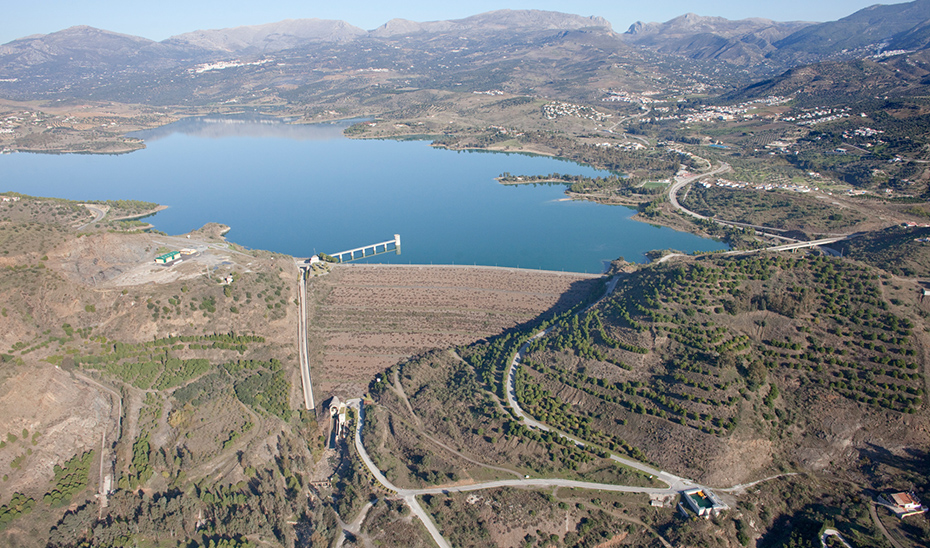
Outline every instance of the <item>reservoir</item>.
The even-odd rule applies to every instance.
[[[362,261],[380,263],[493,265],[581,272],[602,272],[608,262],[621,256],[633,262],[645,262],[644,252],[655,249],[674,249],[686,252],[726,249],[723,243],[631,220],[633,209],[565,199],[563,185],[504,186],[494,179],[502,173],[538,175],[553,173],[594,176],[607,174],[564,160],[519,154],[450,151],[429,146],[429,141],[350,140],[341,135],[348,122],[300,125],[254,118],[194,118],[133,135],[145,139],[147,149],[123,155],[46,155],[22,153],[0,156],[1,191],[83,200],[130,199],[154,202],[171,207],[148,219],[158,230],[179,235],[213,221],[233,227],[226,237],[240,245],[304,257],[321,252],[332,253],[402,236],[402,254],[382,254]]]

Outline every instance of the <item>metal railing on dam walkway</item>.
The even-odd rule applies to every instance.
[[[394,251],[399,255],[401,251],[401,242],[399,234],[394,234],[394,239],[352,249],[330,254],[329,255],[337,259],[341,262],[345,262],[353,260]],[[356,256],[359,252],[361,255]],[[380,246],[381,250],[377,250]]]

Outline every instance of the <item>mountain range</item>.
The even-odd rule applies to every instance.
[[[6,72],[40,65],[65,57],[77,63],[95,60],[120,63],[131,62],[175,61],[221,57],[230,54],[236,55],[265,54],[314,44],[337,43],[376,38],[454,34],[476,39],[502,33],[555,32],[592,28],[611,31],[610,23],[600,17],[584,17],[575,15],[534,10],[499,10],[452,21],[418,22],[395,18],[374,30],[366,31],[343,21],[315,19],[286,20],[268,24],[221,29],[199,30],[174,36],[160,42],[84,26],[76,26],[46,35],[35,35],[19,39],[0,46],[0,66]]]
[[[638,22],[631,26],[623,36],[627,41],[662,53],[686,56],[693,59],[715,59],[743,65],[757,64],[764,61],[766,57],[777,50],[775,43],[812,24],[807,22],[778,22],[761,18],[755,18],[733,21],[718,17],[705,17],[690,13],[663,23],[648,23]]]
[[[496,86],[517,93],[536,93],[541,86],[579,96],[579,85],[595,80],[604,67],[649,64],[678,66],[679,76],[706,75],[705,65],[683,66],[679,63],[718,62],[712,73],[730,73],[732,78],[711,82],[732,88],[749,85],[761,79],[769,83],[753,88],[771,90],[790,87],[786,82],[803,82],[797,75],[817,73],[817,68],[798,71],[798,67],[825,62],[857,62],[841,72],[862,74],[855,66],[870,58],[879,63],[883,55],[918,52],[930,48],[930,0],[917,0],[908,3],[872,6],[830,23],[780,22],[758,18],[731,20],[687,14],[663,23],[636,23],[623,33],[614,32],[607,19],[536,10],[499,10],[456,20],[424,22],[394,19],[369,32],[340,20],[302,19],[224,29],[200,30],[174,36],[160,42],[84,26],[73,27],[49,34],[25,37],[0,46],[0,96],[18,99],[58,96],[81,98],[166,102],[153,96],[152,85],[164,92],[186,72],[206,63],[235,61],[250,66],[264,61],[263,71],[277,66],[274,78],[288,86],[305,86],[312,71],[380,69],[425,85],[473,90]],[[905,66],[906,72],[922,86],[923,69],[914,72]],[[223,100],[223,93],[215,92],[202,100]],[[187,97],[192,89],[176,91]]]
[[[918,50],[927,48],[930,43],[930,0],[917,0],[909,3],[870,6],[836,21],[822,23],[800,22],[779,22],[758,18],[733,21],[718,17],[704,17],[693,14],[687,14],[664,23],[634,23],[625,34],[630,42],[661,52],[677,54],[697,59],[710,58],[742,64],[764,63],[770,66],[782,68],[823,61],[859,58],[896,50]]]

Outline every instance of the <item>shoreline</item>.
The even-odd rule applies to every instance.
[[[672,218],[646,219],[637,212],[630,218],[635,221],[667,228],[723,243],[729,246],[726,242],[712,236],[684,219],[680,220]],[[653,199],[641,200],[625,200],[621,197],[610,197],[597,194],[589,194],[575,193],[566,187],[564,200],[581,200],[609,206],[620,206],[637,209],[642,205],[650,203]],[[535,155],[559,159],[580,164],[595,169],[603,169],[596,166],[568,158],[563,157],[551,152],[524,149],[518,150],[505,150],[500,148],[486,147],[452,147],[442,144],[430,144],[436,148],[442,148],[447,150],[462,151],[468,150]],[[508,182],[500,181],[501,177],[494,177],[499,184],[507,186],[517,186],[531,184],[561,185],[570,186],[568,182],[550,179],[534,181]],[[351,139],[386,139],[401,140],[403,136],[370,137],[345,135]]]
[[[498,177],[494,179],[500,184],[507,186],[513,186],[537,184],[554,185],[564,185],[569,186],[573,183],[557,179],[544,179],[529,181],[504,181],[502,177]]]
[[[440,144],[431,144],[432,147],[458,151],[472,150],[477,151],[521,154],[561,159],[596,169],[602,169],[593,165],[560,156],[552,151],[539,149],[531,146],[515,150],[491,146],[483,147],[479,146],[463,147]],[[116,150],[75,150],[73,146],[56,150],[29,150],[19,149],[15,151],[39,154],[61,154],[120,155],[146,149],[146,142],[140,139],[129,142],[123,141],[119,143],[122,147]],[[626,200],[594,194],[573,193],[566,187],[564,200],[582,200],[605,205],[617,205],[635,208],[650,201],[634,200]],[[645,219],[637,214],[632,217],[633,220],[692,234],[704,238],[720,241],[690,223],[675,222],[671,219]],[[412,137],[430,139],[434,137],[428,134],[405,135],[401,134],[378,136],[350,135],[343,132],[343,137],[353,140],[375,140],[380,139],[401,141]],[[171,117],[153,124],[145,129],[152,129],[166,126],[186,118],[207,115],[202,110],[183,114],[176,113]],[[507,186],[516,186],[528,184],[571,185],[564,181],[549,179],[533,181],[505,182],[496,177],[498,183]],[[308,125],[347,121],[359,119],[359,115],[323,120],[300,120],[290,123],[300,125]],[[118,218],[110,220],[129,220],[142,218],[162,211],[169,206],[160,206],[153,211],[143,214]],[[284,118],[293,114],[271,115],[276,118]],[[122,134],[119,138],[126,139],[126,135]],[[219,115],[229,114],[220,112]]]
[[[159,212],[163,211],[169,208],[171,206],[163,205],[159,205],[155,208],[147,212],[120,217],[112,218],[111,217],[110,221],[115,221],[134,220],[143,218],[154,215]]]

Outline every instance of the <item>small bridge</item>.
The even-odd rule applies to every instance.
[[[395,234],[393,239],[386,241],[335,253],[328,254],[341,262],[345,262],[370,256],[383,254],[393,250],[397,254],[401,254],[401,242],[399,234]]]
[[[861,233],[854,233],[854,234],[828,238],[811,241],[804,241],[753,250],[734,250],[723,253],[726,255],[731,255],[748,254],[766,251],[770,251],[774,252],[781,251],[793,251],[799,249],[824,246],[842,241],[860,237]],[[827,249],[831,255],[839,254],[837,252]]]

